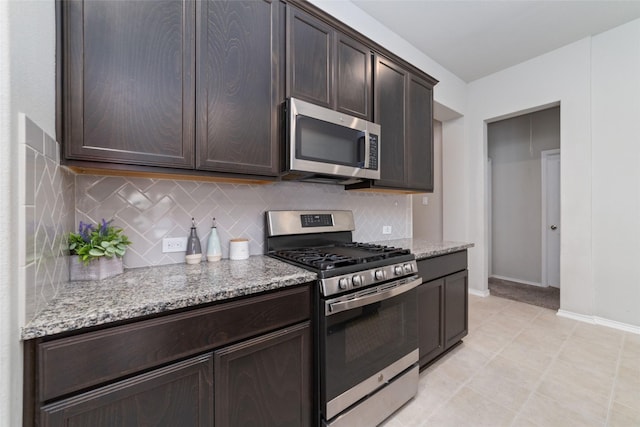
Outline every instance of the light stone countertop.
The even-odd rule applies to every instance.
[[[318,279],[314,273],[265,256],[251,256],[248,260],[232,261],[227,259],[212,263],[203,262],[197,265],[177,264],[128,269],[121,275],[99,281],[78,281],[63,283],[57,295],[46,308],[22,329],[21,338],[26,340],[137,317],[248,295],[309,282]]]
[[[419,260],[455,252],[467,249],[473,247],[473,243],[446,241],[436,242],[417,239],[399,239],[371,242],[377,244],[405,248],[410,249],[413,254],[415,254],[417,260]]]
[[[21,339],[27,340],[138,317],[244,296],[306,283],[317,279],[317,274],[265,256],[251,256],[248,260],[234,261],[226,259],[212,263],[203,262],[197,265],[177,264],[128,269],[121,275],[99,281],[78,281],[64,283],[55,298],[29,323],[21,330]],[[395,239],[373,243],[410,249],[418,260],[462,250],[473,247],[473,243],[453,242],[432,242],[415,239]]]

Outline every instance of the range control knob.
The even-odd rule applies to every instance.
[[[394,274],[397,276],[403,275],[404,273],[403,267],[399,265],[398,265],[394,267]]]
[[[362,277],[359,275],[354,275],[352,278],[352,283],[354,287],[358,287],[362,285]]]
[[[338,288],[342,290],[346,290],[348,287],[349,283],[349,279],[347,278],[340,278],[338,282]]]
[[[374,274],[375,279],[378,280],[383,280],[384,278],[384,271],[382,270],[376,270]]]
[[[411,273],[413,270],[413,266],[410,264],[404,264],[403,267],[405,273]]]

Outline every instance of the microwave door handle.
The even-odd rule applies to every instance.
[[[422,279],[419,277],[410,282],[378,293],[356,298],[346,301],[331,303],[326,303],[325,314],[327,316],[351,309],[360,307],[394,297],[400,295],[413,289],[422,283]]]
[[[358,140],[358,154],[363,161],[359,162],[362,166],[361,167],[365,169],[369,169],[369,153],[370,151],[368,138],[369,136],[369,132],[364,132],[362,136]]]

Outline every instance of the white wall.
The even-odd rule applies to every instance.
[[[639,44],[640,19],[630,23],[594,37],[585,39],[469,84],[469,101],[465,118],[467,135],[464,150],[458,150],[445,157],[444,171],[461,163],[468,163],[468,180],[445,181],[445,192],[468,192],[469,211],[464,220],[458,221],[456,226],[469,228],[469,239],[477,244],[475,250],[470,252],[470,287],[481,292],[486,291],[487,263],[487,209],[485,188],[486,148],[486,122],[560,101],[562,162],[561,181],[561,212],[563,228],[561,252],[561,308],[563,312],[603,318],[636,326],[640,325],[638,277],[631,267],[631,260],[638,260],[638,183],[640,179],[638,164],[638,101],[640,94],[638,83],[640,53]],[[623,212],[619,226],[611,228],[612,223],[618,221],[618,205]],[[604,253],[613,250],[617,255]]]
[[[18,192],[18,116],[20,112],[26,113],[41,125],[51,135],[55,135],[55,8],[53,0],[43,1],[22,1],[0,2],[0,89],[0,242],[17,242]],[[22,390],[22,352],[19,336],[20,307],[24,307],[24,290],[19,287],[17,250],[6,250],[6,256],[0,257],[0,426],[21,426]]]
[[[5,256],[0,257],[0,425],[19,425],[18,408],[11,397],[17,392],[21,392],[20,386],[16,384],[20,371],[13,368],[20,358],[20,347],[16,341],[16,330],[18,326],[18,315],[16,308],[18,300],[17,289],[12,285],[17,282],[17,264],[16,251],[5,251]],[[11,118],[9,93],[10,89],[9,68],[9,5],[5,2],[0,2],[0,242],[10,242],[15,237],[11,225],[16,219],[12,206],[17,206],[17,190],[14,183],[12,173],[12,164],[15,164],[16,150],[11,141],[11,129],[10,122]]]
[[[591,82],[592,100],[591,122],[592,134],[592,215],[594,314],[599,317],[616,320],[627,324],[640,325],[640,279],[637,266],[640,256],[640,166],[640,19],[592,38],[592,78]]]
[[[468,161],[469,173],[469,212],[468,217],[469,237],[476,245],[476,250],[469,253],[470,288],[482,291],[487,290],[487,208],[485,188],[485,173],[487,153],[486,130],[486,121],[520,112],[524,112],[536,107],[560,102],[561,116],[562,181],[561,212],[564,230],[561,251],[561,299],[562,309],[579,313],[592,313],[593,289],[591,262],[591,138],[589,122],[590,118],[590,39],[585,39],[469,84],[469,101],[466,118],[467,146],[450,158],[443,168],[452,163]],[[452,188],[447,191],[463,191],[463,188]]]

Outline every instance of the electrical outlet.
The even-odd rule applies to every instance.
[[[162,243],[162,253],[177,252],[185,252],[187,245],[187,237],[173,237],[171,238],[163,238]]]
[[[383,226],[382,233],[385,234],[391,234],[392,232],[392,227],[387,225],[388,226]]]
[[[428,205],[429,201],[428,196],[423,196],[422,199],[422,205]]]

